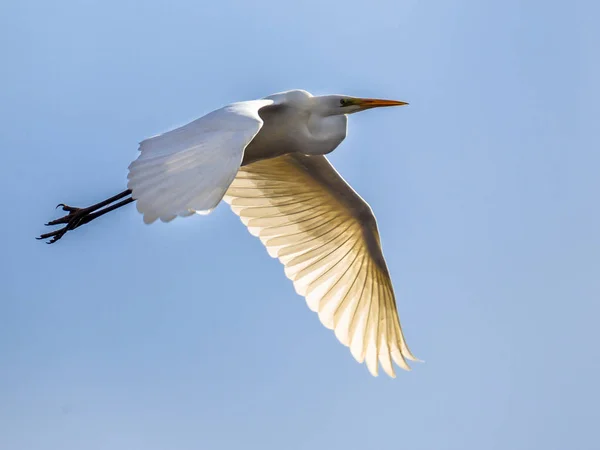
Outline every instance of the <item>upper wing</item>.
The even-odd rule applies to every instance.
[[[151,223],[160,218],[163,221],[170,221],[178,215],[185,216],[194,213],[209,213],[217,206],[239,169],[245,148],[262,127],[263,122],[258,113],[259,109],[272,104],[273,100],[257,100],[236,103],[212,112],[184,126],[140,142],[140,156],[129,165],[128,188],[132,190],[132,197],[137,200],[137,210],[143,214],[145,223]]]
[[[253,163],[241,168],[224,197],[252,234],[260,238],[271,256],[276,257],[284,264],[287,277],[291,279],[298,294],[305,296],[309,307],[318,313],[321,321],[327,328],[334,329],[339,340],[350,349],[354,357],[360,362],[366,360],[367,367],[374,376],[378,374],[378,359],[388,376],[395,376],[392,360],[405,369],[409,369],[404,358],[416,360],[406,345],[400,325],[392,285],[382,252],[376,222],[370,207],[341,177],[324,156],[310,156],[292,154]]]

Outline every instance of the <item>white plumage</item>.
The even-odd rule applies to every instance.
[[[224,198],[253,235],[258,236],[272,257],[277,257],[284,266],[286,276],[293,281],[296,292],[305,298],[310,309],[316,312],[324,326],[334,330],[339,341],[349,347],[356,361],[365,361],[371,373],[378,375],[378,360],[388,375],[395,376],[392,360],[402,368],[409,369],[405,359],[416,360],[406,345],[399,321],[390,277],[381,251],[375,219],[368,204],[358,196],[336,171],[324,156],[309,156],[293,154],[253,163],[240,169]]]
[[[407,359],[416,360],[406,344],[400,324],[391,279],[384,258],[376,222],[371,208],[338,174],[324,155],[334,150],[346,137],[347,115],[370,108],[407,104],[399,101],[357,98],[337,95],[315,97],[305,91],[296,90],[272,95],[264,99],[231,104],[181,127],[141,142],[139,157],[129,165],[128,190],[91,207],[82,209],[62,206],[69,214],[48,224],[67,223],[63,229],[40,236],[56,242],[65,232],[134,200],[146,224],[158,219],[167,222],[178,216],[210,213],[223,198],[252,233],[260,239],[271,256],[279,259],[299,295],[304,296],[310,309],[316,312],[324,326],[331,329],[359,362],[364,361],[372,374],[377,376],[379,363],[388,375],[395,376],[393,362],[408,371]]]
[[[140,156],[129,165],[128,186],[137,202],[137,209],[143,216],[145,223],[151,223],[158,219],[167,222],[178,216],[185,216],[195,213],[206,214],[211,212],[218,204],[235,176],[241,164],[245,148],[264,124],[258,113],[259,108],[272,104],[272,100],[256,100],[233,104],[217,110],[184,126],[145,140],[140,143]]]

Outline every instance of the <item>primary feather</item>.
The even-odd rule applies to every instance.
[[[400,325],[391,280],[382,253],[375,218],[369,206],[339,175],[324,156],[312,156],[292,154],[253,163],[241,168],[224,198],[253,235],[259,237],[271,256],[278,258],[285,268],[285,274],[293,283],[297,293],[305,297],[309,308],[317,313],[323,325],[333,330],[340,341],[350,348],[352,355],[360,362],[365,361],[370,372],[377,376],[379,362],[388,375],[395,376],[392,360],[401,367],[408,370],[405,359],[416,360],[407,346]]]

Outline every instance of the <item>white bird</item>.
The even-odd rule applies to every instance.
[[[67,224],[62,228],[38,237],[55,242],[66,233],[110,211],[135,201],[145,223],[168,222],[179,216],[210,213],[222,200],[226,201],[252,234],[260,238],[270,255],[279,259],[299,295],[304,296],[310,309],[316,312],[324,326],[333,330],[340,342],[349,347],[355,359],[366,364],[372,375],[377,376],[379,364],[390,377],[396,376],[392,361],[403,369],[410,370],[406,360],[417,361],[406,344],[400,324],[392,283],[383,255],[376,220],[370,207],[335,170],[324,155],[330,153],[344,140],[347,130],[347,115],[370,108],[408,104],[400,101],[358,98],[339,95],[314,96],[304,90],[293,90],[272,95],[261,99],[230,104],[181,127],[140,142],[138,159],[129,164],[128,190],[88,208],[76,208],[60,204],[68,214],[45,225]]]

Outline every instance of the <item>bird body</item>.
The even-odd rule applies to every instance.
[[[63,229],[40,236],[57,241],[65,232],[134,200],[145,222],[170,221],[176,217],[210,213],[223,199],[252,233],[260,239],[271,256],[279,259],[298,294],[304,296],[310,309],[317,312],[322,323],[331,329],[359,362],[365,361],[370,372],[377,376],[379,363],[388,375],[396,376],[392,362],[408,370],[406,359],[416,360],[408,348],[401,329],[390,275],[385,262],[375,218],[370,207],[343,179],[324,156],[334,150],[346,136],[348,114],[375,107],[402,105],[406,103],[391,100],[363,99],[338,95],[314,96],[300,89],[271,95],[263,99],[234,103],[214,111],[188,124],[141,142],[139,157],[129,165],[128,191],[85,209],[62,206],[69,214],[48,224],[67,223]]]
[[[269,106],[261,108],[259,114],[264,122],[262,128],[246,148],[243,165],[256,161],[289,153],[295,153],[317,155],[330,153],[342,142],[346,135],[347,125],[347,118],[346,114],[338,115],[326,115],[327,110],[314,108],[313,96],[304,91],[289,91],[289,92],[270,96],[266,99],[272,99],[274,103]],[[294,100],[291,105],[288,97]]]

